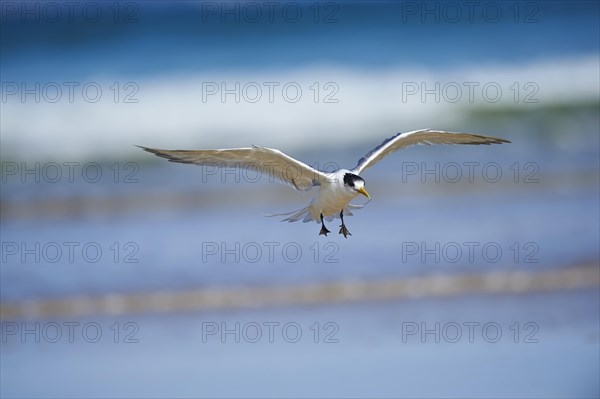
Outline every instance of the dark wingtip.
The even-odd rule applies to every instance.
[[[468,143],[471,144],[486,144],[484,145],[496,144],[511,143],[511,141],[501,138],[486,136],[479,136],[488,140],[487,142],[479,143]]]
[[[139,148],[140,148],[145,151],[156,155],[159,156],[164,157],[164,153],[163,155],[160,150],[155,149],[141,146],[137,145],[134,145]]]
[[[493,138],[495,139],[488,144],[498,144],[511,143],[511,141],[501,138]]]
[[[146,147],[138,145],[133,145],[136,147],[140,148],[145,151],[154,153],[153,149]]]
[[[135,145],[135,146],[140,148],[147,152],[151,153],[161,158],[167,159],[169,162],[184,163],[190,163],[185,161],[184,161],[177,157],[165,152],[162,150],[145,147],[137,145]]]

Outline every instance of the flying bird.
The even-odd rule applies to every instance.
[[[308,206],[299,210],[287,213],[275,214],[269,216],[288,216],[283,221],[293,222],[301,220],[305,222],[314,221],[321,224],[319,235],[326,235],[331,232],[325,226],[324,219],[329,221],[338,216],[341,220],[339,234],[343,234],[345,238],[350,234],[344,222],[344,215],[351,216],[352,210],[365,206],[349,204],[356,196],[363,195],[370,199],[370,195],[365,188],[365,180],[359,175],[393,152],[412,145],[453,144],[483,145],[511,143],[504,139],[474,134],[452,132],[428,129],[424,129],[405,133],[399,133],[385,140],[361,158],[352,170],[340,169],[334,172],[323,172],[291,157],[276,149],[255,146],[243,148],[204,150],[164,150],[138,146],[146,151],[167,159],[172,162],[225,167],[248,168],[268,175],[290,185],[300,191],[307,191],[316,186],[318,190]]]

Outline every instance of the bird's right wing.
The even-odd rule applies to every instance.
[[[397,150],[413,145],[422,144],[426,145],[439,144],[453,144],[484,145],[510,143],[510,141],[504,139],[481,135],[468,133],[461,133],[427,129],[403,133],[399,133],[385,140],[378,146],[361,158],[356,166],[351,172],[359,174],[366,169],[372,166],[386,156]]]
[[[293,158],[276,149],[261,147],[256,147],[207,150],[166,150],[142,147],[143,150],[167,159],[172,162],[193,164],[209,166],[245,168],[255,170],[288,184],[300,191],[304,191],[322,183],[327,178],[327,174]]]

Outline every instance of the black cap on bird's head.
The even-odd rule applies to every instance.
[[[365,183],[364,179],[357,175],[352,173],[345,173],[343,179],[344,185],[364,195],[368,198],[370,198],[368,193],[364,187]]]

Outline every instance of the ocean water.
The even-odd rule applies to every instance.
[[[135,144],[160,147],[172,146],[228,147],[252,144],[314,151],[315,141],[333,147],[340,142],[351,146],[417,128],[472,129],[471,113],[502,108],[534,111],[552,106],[595,104],[598,100],[598,4],[594,2],[478,2],[472,14],[465,8],[459,9],[461,18],[453,19],[450,12],[455,2],[440,1],[427,6],[425,2],[371,2],[289,3],[302,10],[297,21],[280,10],[270,19],[267,10],[261,10],[262,17],[255,21],[240,3],[146,2],[115,5],[100,3],[99,21],[78,13],[69,19],[66,11],[58,22],[41,17],[39,21],[5,7],[2,26],[3,132],[2,158],[13,160],[79,160],[136,157]],[[506,134],[487,125],[486,134]]]
[[[265,180],[254,182],[235,174],[216,174],[198,167],[157,162],[137,162],[136,183],[114,182],[110,163],[101,165],[109,176],[95,184],[83,180],[36,183],[10,175],[2,190],[0,297],[3,304],[54,299],[96,297],[225,288],[269,287],[332,282],[397,280],[405,277],[512,271],[535,272],[598,264],[598,135],[588,123],[594,114],[576,112],[576,117],[557,118],[559,123],[577,126],[577,134],[552,139],[540,133],[525,136],[518,129],[507,135],[513,144],[489,147],[418,147],[393,155],[364,175],[373,200],[345,221],[353,235],[346,240],[336,233],[338,220],[327,224],[334,234],[322,238],[317,223],[283,223],[262,214],[301,208],[311,197]],[[594,397],[598,395],[598,290],[594,289],[513,295],[467,295],[399,301],[156,314],[134,312],[121,315],[53,316],[2,320],[0,391],[3,397],[341,397]],[[365,149],[358,146],[326,154],[300,151],[298,157],[310,163],[331,159],[343,166],[352,163]],[[471,182],[465,162],[476,168]],[[71,261],[66,244],[76,245]],[[448,165],[464,173],[459,180]],[[38,242],[42,250],[27,254]],[[56,247],[63,251],[56,262]],[[495,165],[483,174],[485,165]]]
[[[140,294],[303,285],[472,274],[488,276],[507,271],[530,273],[597,267],[600,260],[599,6],[597,1],[476,2],[472,19],[464,2],[303,2],[280,3],[271,20],[262,3],[176,2],[80,3],[81,7],[102,9],[97,22],[76,11],[71,21],[66,12],[54,23],[43,13],[37,21],[35,7],[56,7],[36,2],[3,2],[0,8],[1,81],[0,303],[27,306],[55,299],[105,298],[107,303]],[[593,288],[518,294],[464,295],[374,302],[183,312],[34,316],[7,318],[3,310],[0,332],[0,397],[598,397],[599,294]],[[258,145],[277,148],[317,168],[352,167],[360,156],[392,134],[423,128],[435,128],[492,135],[513,141],[501,146],[421,146],[400,151],[363,174],[373,200],[345,221],[352,234],[347,240],[337,234],[339,219],[326,224],[333,234],[319,237],[317,223],[286,223],[262,215],[305,207],[311,196],[241,171],[227,171],[169,163],[140,150],[136,145],[164,148],[217,148]],[[98,102],[86,100],[80,88],[89,83],[102,89]],[[288,83],[303,91],[298,101],[290,101],[280,89]],[[271,102],[265,84],[278,84]],[[11,93],[15,87],[35,90],[35,94]],[[64,88],[58,101],[50,101],[57,86]],[[253,21],[250,7],[258,7],[262,17]],[[76,83],[73,102],[64,87]],[[262,89],[262,96],[254,103],[251,89]],[[298,20],[281,11],[302,10]],[[500,88],[497,97],[482,88]],[[457,20],[452,13],[458,3],[461,13]],[[219,90],[238,87],[226,96]],[[467,87],[476,86],[471,100]]]
[[[63,336],[57,343],[46,342],[44,334],[37,344],[33,333],[22,339],[18,333],[7,337],[1,348],[2,379],[1,392],[3,397],[299,397],[565,397],[596,397],[600,391],[597,376],[599,369],[598,292],[589,291],[518,296],[477,297],[364,304],[360,305],[178,314],[155,316],[92,317],[73,320],[52,320],[62,326]],[[73,342],[69,342],[65,322],[74,324]],[[81,332],[88,323],[94,323],[86,336]],[[25,327],[35,330],[32,320]],[[97,338],[96,327],[103,335]],[[55,339],[53,330],[47,336]]]
[[[580,147],[580,151],[565,152],[560,144],[536,150],[539,141],[508,136],[514,143],[489,147],[425,147],[408,149],[395,154],[364,174],[373,200],[345,221],[353,235],[346,240],[337,234],[338,220],[327,223],[333,233],[327,237],[319,236],[317,223],[287,223],[263,215],[301,208],[310,200],[312,193],[299,193],[266,179],[256,181],[241,173],[221,174],[198,167],[160,162],[140,165],[133,184],[114,183],[112,176],[95,184],[83,180],[35,183],[30,175],[24,184],[19,174],[8,176],[2,196],[6,214],[0,226],[4,243],[0,285],[2,299],[24,299],[119,292],[136,292],[204,287],[262,285],[337,280],[375,279],[436,273],[486,272],[501,270],[542,270],[599,261],[598,249],[598,162],[593,145]],[[579,137],[587,143],[598,143],[598,135],[589,133]],[[338,159],[343,166],[351,156],[346,155]]]

